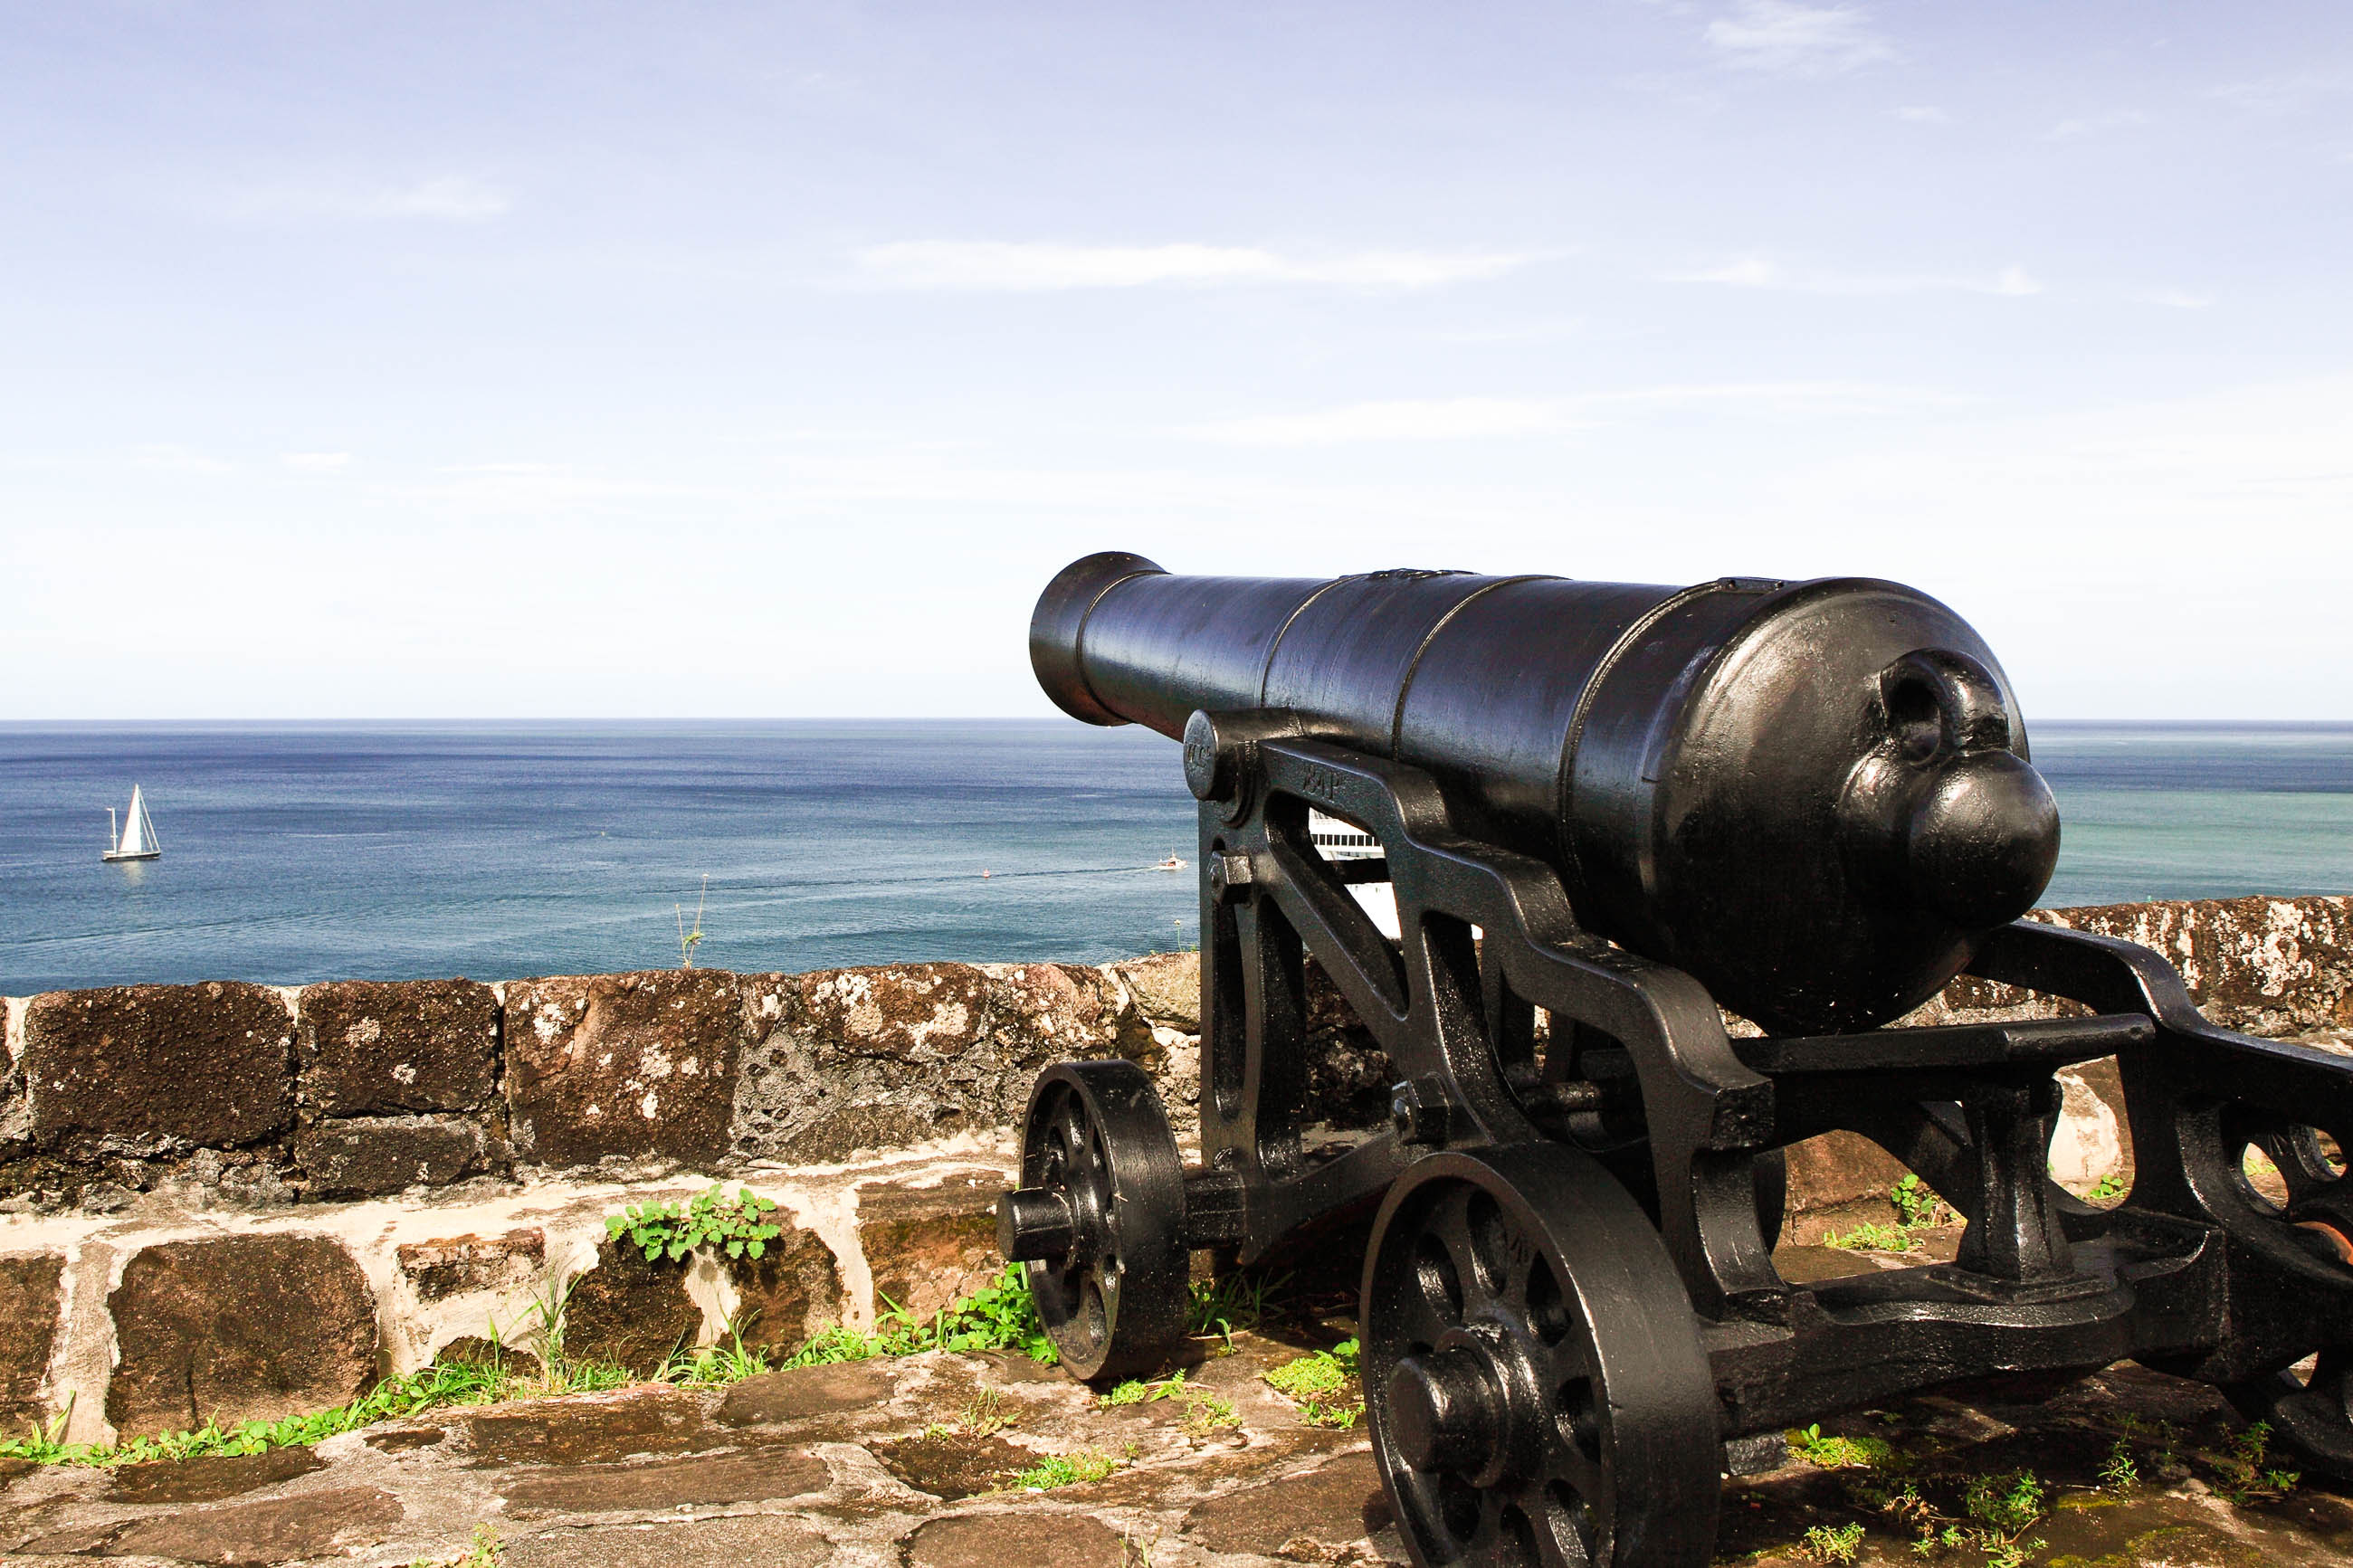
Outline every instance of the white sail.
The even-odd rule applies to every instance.
[[[152,859],[160,856],[160,847],[152,819],[145,807],[142,789],[134,784],[133,793],[118,834],[112,826],[113,811],[109,807],[111,846],[102,858],[107,860]]]

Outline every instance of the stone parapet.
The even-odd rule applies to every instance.
[[[605,1223],[631,1205],[686,1202],[717,1179],[714,1173],[480,1180],[432,1194],[237,1210],[194,1206],[158,1192],[114,1213],[0,1214],[0,1419],[15,1427],[67,1415],[72,1441],[100,1441],[322,1409],[355,1398],[382,1377],[503,1346],[533,1356],[552,1314],[561,1311],[565,1355],[649,1375],[673,1352],[729,1339],[782,1355],[832,1322],[870,1325],[893,1304],[927,1313],[983,1285],[1000,1268],[987,1216],[1012,1163],[1009,1145],[968,1138],[849,1165],[748,1168],[732,1178],[772,1200],[780,1233],[756,1259],[706,1251],[650,1260]]]
[[[159,1211],[297,1223],[320,1205],[405,1194],[413,1205],[534,1189],[554,1179],[660,1185],[678,1173],[833,1167],[960,1137],[1004,1146],[1039,1068],[1059,1058],[1124,1057],[1155,1073],[1180,1136],[1189,1145],[1199,1103],[1198,954],[1181,952],[1106,965],[919,963],[793,974],[685,970],[509,981],[334,982],[286,990],[239,983],[121,987],[6,999],[7,1071],[0,1075],[0,1217],[121,1219]],[[2179,966],[2195,1000],[2219,1023],[2256,1034],[2308,1037],[2353,1028],[2353,900],[2315,897],[2112,906],[2036,912],[2034,919],[2147,942]],[[755,1299],[771,1331],[874,1290],[920,1309],[948,1300],[988,1255],[987,1181],[969,1173],[921,1192],[885,1188],[842,1199],[898,1251],[897,1273],[836,1259],[833,1283],[802,1267],[701,1286],[705,1298]],[[1393,1074],[1377,1046],[1311,961],[1307,1073],[1311,1140],[1377,1123]],[[1838,1133],[1792,1151],[1792,1207],[1800,1215],[1884,1195],[1894,1162],[1858,1138]],[[2113,1063],[2079,1069],[2054,1165],[2086,1180],[2131,1168]],[[1907,1022],[2051,1013],[2054,1004],[1964,979]],[[0,1234],[0,1298],[73,1287],[71,1270],[54,1278]],[[0,1419],[23,1402],[24,1367],[0,1352]],[[512,1247],[496,1265],[453,1253],[434,1279],[517,1266]],[[459,1236],[486,1248],[517,1226]],[[551,1251],[530,1264],[541,1273],[565,1266]]]

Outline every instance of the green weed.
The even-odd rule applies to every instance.
[[[823,1330],[779,1365],[785,1369],[941,1351],[964,1352],[1013,1350],[1050,1366],[1060,1360],[1039,1318],[1023,1265],[1009,1263],[993,1282],[923,1320],[891,1303],[870,1332],[838,1324]]]
[[[1818,1424],[1787,1434],[1790,1452],[1818,1468],[1826,1469],[1874,1468],[1892,1463],[1895,1457],[1893,1447],[1883,1440],[1873,1437],[1847,1437],[1823,1435]]]
[[[1849,1232],[1826,1234],[1823,1245],[1845,1249],[1911,1252],[1923,1246],[1920,1233],[1955,1221],[1957,1214],[1915,1174],[1908,1173],[1889,1190],[1888,1197],[1898,1216],[1894,1226],[1865,1221]]]
[[[2271,1430],[2267,1423],[2258,1421],[2232,1438],[2228,1452],[2213,1460],[2222,1493],[2234,1504],[2275,1500],[2294,1489],[2300,1479],[2300,1473],[2276,1467],[2267,1451]]]
[[[1092,1450],[1084,1450],[1073,1455],[1046,1457],[1034,1465],[1012,1476],[1006,1489],[1048,1490],[1069,1485],[1103,1479],[1120,1468],[1120,1460],[1109,1455]]]
[[[1174,1399],[1182,1402],[1186,1408],[1183,1429],[1196,1436],[1240,1425],[1240,1417],[1230,1403],[1215,1393],[1188,1383],[1182,1368],[1167,1378],[1146,1383],[1139,1380],[1126,1380],[1098,1398],[1098,1406],[1103,1408]]]
[[[1858,1521],[1837,1527],[1816,1525],[1809,1529],[1804,1539],[1803,1552],[1814,1562],[1825,1564],[1847,1564],[1854,1562],[1864,1535],[1864,1527]]]
[[[1353,1338],[1324,1351],[1318,1351],[1281,1364],[1263,1374],[1263,1381],[1299,1403],[1301,1421],[1308,1426],[1351,1430],[1364,1414],[1363,1401],[1345,1402],[1331,1401],[1328,1396],[1341,1393],[1356,1380],[1358,1368],[1358,1342]]]
[[[438,1559],[417,1558],[408,1568],[501,1568],[505,1560],[501,1538],[485,1524],[476,1527],[470,1548],[456,1556]]]
[[[740,1188],[735,1198],[725,1197],[722,1185],[715,1184],[681,1207],[668,1202],[630,1205],[624,1213],[607,1216],[607,1233],[617,1238],[626,1233],[631,1245],[640,1247],[647,1261],[681,1260],[698,1247],[723,1248],[729,1258],[762,1258],[768,1242],[781,1235],[781,1227],[763,1217],[777,1206],[775,1202],[756,1195],[748,1188]]]
[[[2095,1204],[2109,1204],[2126,1196],[2128,1189],[2119,1172],[2111,1172],[2103,1175],[2094,1186],[2084,1194],[2086,1201]]]
[[[1282,1363],[1263,1374],[1264,1381],[1284,1394],[1300,1400],[1337,1393],[1356,1377],[1359,1342],[1351,1338],[1327,1351],[1314,1352]]]
[[[763,1347],[745,1348],[741,1338],[740,1325],[730,1323],[729,1343],[673,1352],[651,1380],[690,1387],[726,1387],[771,1370],[768,1354]]]
[[[2044,1486],[2031,1470],[2021,1470],[1975,1478],[1968,1483],[1964,1499],[1965,1511],[2006,1542],[2021,1534],[2043,1515]]]
[[[1288,1274],[1270,1279],[1236,1271],[1208,1281],[1194,1281],[1190,1286],[1187,1333],[1194,1337],[1219,1336],[1230,1349],[1233,1333],[1252,1330],[1264,1319],[1271,1301],[1290,1280]]]
[[[2128,1490],[2137,1485],[2140,1479],[2137,1465],[2129,1441],[2120,1437],[2115,1442],[2107,1458],[2097,1474],[2105,1489],[2114,1490]]]
[[[1018,1413],[1008,1413],[1003,1409],[1000,1393],[994,1389],[983,1388],[976,1391],[961,1412],[960,1421],[963,1427],[976,1436],[987,1436],[1018,1424]]]

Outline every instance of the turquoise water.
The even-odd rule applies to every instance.
[[[0,992],[146,981],[391,978],[466,973],[486,979],[675,964],[678,908],[706,899],[698,963],[723,968],[797,970],[922,959],[1102,961],[1196,941],[1193,878],[1149,869],[1171,850],[1190,858],[1195,826],[1174,743],[1134,729],[1102,731],[1064,721],[60,726],[0,725]],[[2036,758],[2057,791],[2065,825],[2062,862],[2046,903],[2353,890],[2353,727],[2043,725],[2035,729]],[[143,865],[101,865],[107,805],[121,806],[134,781],[143,786],[166,854]]]
[[[2061,865],[2042,901],[2048,907],[2174,898],[2217,898],[2255,893],[2353,893],[2353,725],[2044,725],[2033,731],[2035,762],[2052,784],[2063,811]]]

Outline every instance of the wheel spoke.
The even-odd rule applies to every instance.
[[[1546,1568],[1590,1568],[1589,1547],[1581,1528],[1582,1499],[1561,1500],[1553,1485],[1541,1479],[1527,1484],[1521,1493],[1521,1507],[1533,1526],[1539,1562]]]

